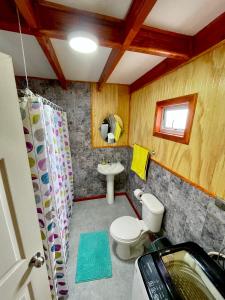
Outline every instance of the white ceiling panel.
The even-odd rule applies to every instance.
[[[118,64],[107,82],[109,83],[113,83],[130,84],[132,83],[141,76],[165,59],[165,57],[162,57],[151,55],[135,52],[126,51],[122,58]]]
[[[53,46],[55,50],[61,66],[66,79],[71,80],[75,80],[96,82],[99,78],[106,62],[111,51],[111,48],[99,47],[96,52],[87,54],[78,53],[71,49],[67,41],[60,40],[56,39],[51,39]]]
[[[145,25],[147,25],[158,28],[172,31],[189,35],[194,35],[221,14],[225,11],[225,0],[158,0],[149,15],[145,21]]]
[[[27,69],[28,75],[31,76],[45,78],[55,79],[56,77],[46,57],[38,43],[34,37],[30,35],[23,34],[23,38]],[[20,35],[17,33],[6,31],[0,30],[0,51],[7,54],[11,56],[13,61],[15,75],[23,76],[25,75],[21,48]]]
[[[50,0],[50,3],[51,2],[71,7],[78,9],[89,11],[101,14],[118,18],[123,19],[126,15],[132,1],[133,0],[80,0]]]

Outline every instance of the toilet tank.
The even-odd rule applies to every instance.
[[[142,204],[142,219],[147,227],[151,232],[156,233],[160,231],[161,227],[164,210],[164,207],[160,201],[153,195],[149,193],[146,193],[141,196]]]

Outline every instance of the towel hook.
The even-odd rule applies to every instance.
[[[156,154],[155,150],[151,150],[150,153],[151,156],[154,156]]]

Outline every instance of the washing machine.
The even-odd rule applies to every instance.
[[[173,299],[180,300],[225,300],[225,273],[223,269],[219,267],[216,262],[212,260],[202,248],[195,243],[189,242],[180,244],[169,246],[161,250],[150,253],[142,256],[136,260],[135,265],[132,294],[132,300],[147,300],[151,299],[156,300],[169,300]]]

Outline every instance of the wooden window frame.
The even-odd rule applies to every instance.
[[[155,119],[154,123],[153,136],[159,137],[165,139],[184,144],[189,144],[191,132],[194,116],[198,94],[197,93],[174,98],[166,100],[156,102]],[[186,124],[186,127],[183,134],[181,135],[172,133],[162,132],[161,129],[161,125],[163,113],[163,109],[166,107],[177,105],[181,105],[184,104],[188,104],[188,109],[189,111]]]

